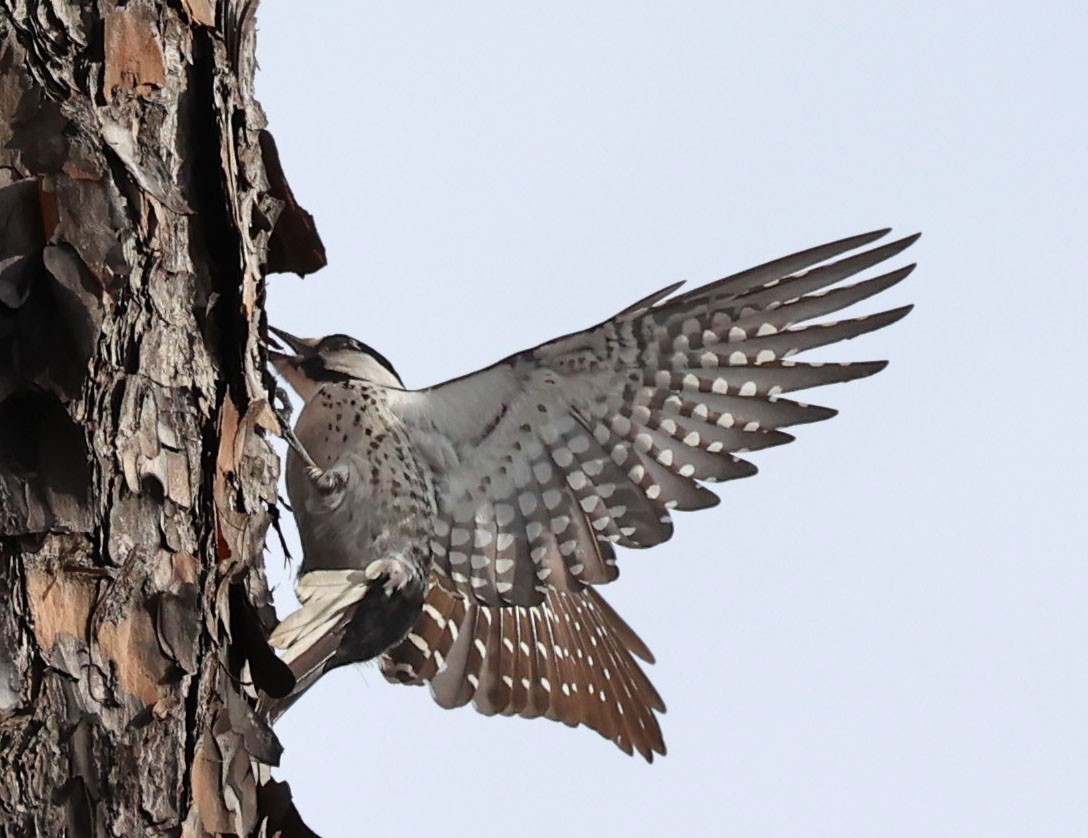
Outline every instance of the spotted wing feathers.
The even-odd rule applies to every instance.
[[[855,253],[885,235],[885,230],[841,240],[771,262],[673,297],[676,285],[650,296],[598,326],[515,355],[487,369],[425,391],[396,391],[392,405],[437,476],[439,519],[432,544],[439,579],[483,604],[535,606],[556,593],[573,594],[618,575],[612,546],[649,547],[671,537],[671,509],[700,509],[718,504],[718,497],[702,485],[752,475],[757,468],[737,455],[791,441],[783,428],[829,418],[836,411],[784,398],[785,393],[864,377],[883,369],[883,362],[840,364],[797,362],[791,358],[799,352],[850,339],[893,323],[909,312],[909,306],[857,318],[812,322],[888,289],[911,273],[912,265],[844,286],[838,283],[902,253],[917,235]]]

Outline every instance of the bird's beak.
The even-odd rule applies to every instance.
[[[276,340],[269,339],[268,357],[275,369],[300,396],[305,403],[316,392],[317,386],[306,373],[304,363],[315,354],[315,347],[319,340],[299,338],[272,326],[268,326],[268,330]],[[290,351],[286,352],[272,348],[273,344]]]
[[[307,356],[312,354],[317,341],[314,339],[307,339],[299,338],[273,326],[269,325],[267,330],[278,339],[275,343],[281,346],[289,349],[297,356]],[[284,353],[275,352],[282,357]]]

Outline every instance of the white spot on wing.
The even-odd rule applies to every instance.
[[[527,516],[532,514],[537,507],[538,501],[536,495],[529,492],[524,492],[518,496],[518,504],[522,514]]]

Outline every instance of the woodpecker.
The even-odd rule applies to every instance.
[[[598,325],[507,357],[490,367],[430,388],[409,391],[383,354],[345,334],[305,340],[273,328],[287,352],[270,351],[272,364],[305,403],[289,440],[287,488],[304,549],[296,588],[302,605],[271,634],[299,682],[293,695],[268,710],[274,718],[322,674],[337,666],[380,657],[383,674],[396,683],[429,684],[438,703],[448,708],[472,702],[480,712],[540,716],[595,729],[629,754],[636,750],[647,760],[666,752],[657,716],[665,705],[635,658],[654,661],[646,645],[593,588],[618,576],[615,546],[646,549],[670,538],[673,511],[713,507],[721,499],[703,485],[753,475],[757,468],[736,455],[790,442],[782,428],[830,418],[836,411],[784,398],[785,393],[873,375],[887,362],[807,363],[791,360],[795,353],[863,335],[900,320],[910,305],[848,320],[810,322],[880,293],[907,277],[914,264],[846,285],[839,283],[902,253],[918,235],[869,248],[890,231],[881,229],[796,253],[677,295],[681,282],[652,294]]]

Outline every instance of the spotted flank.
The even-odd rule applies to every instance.
[[[529,607],[487,607],[442,584],[434,584],[428,594],[420,621],[406,639],[381,657],[382,670],[389,681],[405,684],[429,684],[437,704],[448,709],[471,703],[480,713],[549,718],[573,726],[585,724],[630,754],[637,752],[649,761],[666,750],[656,715],[665,711],[664,703],[635,658],[653,662],[648,649],[632,630],[592,588],[574,593],[551,591],[540,605]]]

